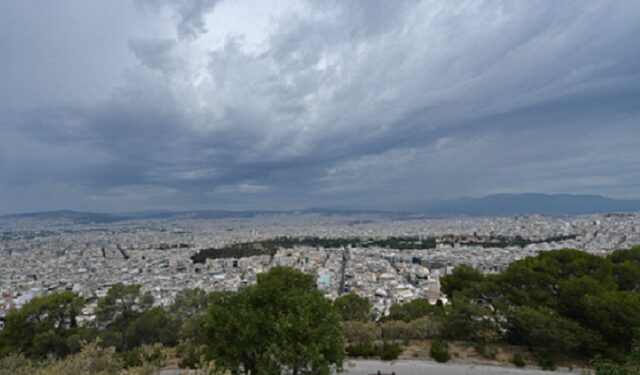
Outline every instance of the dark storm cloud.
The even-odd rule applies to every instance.
[[[410,208],[426,199],[503,192],[575,192],[637,198],[639,152],[634,140],[640,139],[640,49],[634,47],[640,37],[640,8],[621,1],[591,3],[575,1],[537,3],[496,1],[447,3],[426,1],[312,2],[276,13],[260,42],[251,42],[236,32],[229,34],[215,28],[236,3],[215,1],[142,2],[155,18],[166,16],[168,33],[132,32],[123,43],[134,60],[120,67],[124,80],[99,100],[44,101],[49,105],[16,106],[0,112],[0,195],[24,198],[52,193],[51,205],[109,209],[218,207],[235,208],[284,208],[323,205],[375,206],[381,208]],[[29,205],[2,198],[7,211],[29,209]],[[253,23],[247,3],[247,25]],[[0,88],[2,98],[12,95]]]

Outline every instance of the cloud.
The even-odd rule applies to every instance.
[[[409,207],[425,199],[506,191],[585,192],[633,198],[640,180],[633,167],[640,157],[632,140],[639,139],[640,50],[632,47],[640,36],[639,11],[621,1],[590,3],[580,1],[538,4],[495,1],[444,3],[435,1],[299,2],[258,2],[246,6],[244,21],[228,32],[218,27],[234,17],[236,3],[216,1],[140,2],[146,7],[173,32],[133,31],[125,43],[133,60],[123,71],[123,82],[102,99],[0,111],[0,170],[5,177],[0,184],[0,193],[28,185],[46,192],[46,183],[71,185],[87,206],[118,207],[117,194],[127,196],[127,207],[159,208],[163,201],[186,207],[218,206],[232,208],[246,204],[300,207],[334,203],[360,206]],[[253,23],[268,25],[259,39],[237,31]],[[154,192],[154,199],[141,199],[138,194],[146,189]],[[269,10],[265,14],[246,10],[261,4]]]
[[[208,31],[206,21],[206,15],[215,9],[215,7],[223,0],[137,0],[140,4],[151,7],[157,10],[168,8],[173,13],[176,24],[175,26],[178,36],[182,38],[195,38]]]

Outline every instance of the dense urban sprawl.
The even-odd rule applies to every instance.
[[[93,320],[97,299],[106,295],[110,286],[118,282],[141,285],[143,291],[150,291],[158,305],[170,305],[178,291],[187,288],[233,291],[256,282],[256,275],[276,265],[289,266],[316,275],[318,288],[330,299],[349,291],[370,298],[378,315],[386,314],[391,304],[423,297],[434,303],[439,299],[447,300],[440,290],[440,277],[459,264],[467,264],[488,273],[501,271],[512,261],[550,249],[574,248],[599,255],[640,244],[640,214],[616,214],[563,217],[531,216],[484,218],[426,218],[377,215],[350,215],[285,214],[246,218],[203,220],[138,220],[109,223],[82,224],[61,220],[0,220],[0,329],[2,318],[11,307],[20,307],[34,297],[62,290],[74,290],[88,301],[80,320]],[[379,239],[394,237],[437,238],[437,246],[432,249],[396,249],[377,246],[344,246],[332,248],[317,246],[300,246],[278,249],[274,254],[236,258],[208,259],[203,263],[194,263],[191,257],[202,249],[219,248],[232,244],[257,243],[280,237],[302,238],[310,236],[322,238]],[[536,242],[523,246],[480,246],[475,243],[488,238],[517,236]],[[564,236],[571,238],[558,241],[545,240]]]

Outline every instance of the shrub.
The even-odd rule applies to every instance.
[[[421,340],[439,337],[442,332],[442,321],[440,318],[431,316],[425,316],[418,319],[414,320],[407,324],[407,328],[411,339]]]
[[[438,362],[446,362],[450,360],[451,356],[449,352],[448,344],[444,341],[440,340],[437,340],[432,343],[430,350],[430,354],[432,358]]]
[[[511,363],[515,365],[517,367],[521,367],[519,368],[525,367],[526,363],[525,363],[523,355],[521,353],[517,353],[515,354],[514,354],[511,360]]]
[[[402,321],[398,321],[392,320],[383,323],[381,327],[383,339],[400,340],[411,337],[411,332],[410,332],[408,324]]]
[[[346,352],[349,357],[357,357],[366,358],[375,357],[377,354],[377,348],[369,342],[362,342],[357,344],[351,345],[346,346]]]
[[[555,370],[556,366],[556,358],[554,354],[549,352],[550,351],[546,351],[542,352],[539,352],[536,354],[538,362],[538,364],[543,370],[547,370],[551,371]]]
[[[401,346],[397,343],[388,342],[384,342],[379,349],[379,355],[382,360],[389,361],[397,359],[399,355],[402,351]]]
[[[342,323],[344,337],[347,342],[352,343],[370,342],[374,342],[380,339],[381,333],[381,329],[377,324],[373,323],[369,323],[354,321],[348,321]]]

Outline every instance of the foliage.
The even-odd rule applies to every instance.
[[[476,283],[480,282],[485,279],[481,272],[467,265],[460,265],[455,267],[452,273],[444,276],[440,279],[441,285],[441,291],[450,297],[453,297],[456,291],[461,291],[472,286]]]
[[[450,360],[451,356],[449,352],[449,346],[445,341],[441,340],[436,340],[431,344],[430,353],[431,357],[438,362],[447,362]]]
[[[408,324],[403,321],[386,321],[381,324],[381,337],[386,340],[388,339],[395,340],[410,339],[411,333],[409,329]]]
[[[378,356],[378,348],[369,342],[360,342],[356,344],[346,346],[346,353],[349,357],[356,358],[370,358]]]
[[[408,330],[410,333],[409,338],[419,340],[428,339],[436,337],[441,337],[443,330],[443,318],[440,317],[424,316],[408,323]]]
[[[385,318],[389,320],[403,320],[401,321],[409,322],[425,316],[442,316],[444,312],[442,306],[432,305],[425,298],[419,298],[403,304],[393,304],[390,308],[390,314]]]
[[[0,333],[0,357],[7,354],[20,352],[32,358],[43,358],[50,354],[61,357],[70,353],[69,343],[73,340],[69,340],[72,336],[77,335],[80,330],[77,326],[76,318],[84,304],[84,299],[72,292],[66,291],[34,298],[18,310],[13,308],[5,317],[5,327]]]
[[[79,353],[67,357],[63,359],[50,359],[32,362],[20,354],[12,354],[0,360],[0,375],[144,375],[153,373],[157,369],[157,365],[150,363],[143,362],[140,366],[124,369],[124,364],[115,352],[115,348],[105,348],[98,341],[85,345]]]
[[[350,321],[342,322],[344,338],[346,342],[352,343],[373,342],[379,340],[381,337],[381,329],[379,325],[375,323],[369,322]]]
[[[503,335],[500,318],[498,314],[490,308],[486,306],[468,301],[465,299],[459,298],[453,300],[453,303],[447,314],[443,330],[443,337],[451,339],[455,339],[486,343],[499,341]]]
[[[269,272],[258,275],[257,284],[242,290],[232,297],[212,306],[209,310],[206,326],[208,334],[208,343],[211,356],[221,367],[236,371],[240,369],[254,373],[265,373],[278,372],[285,367],[295,374],[301,371],[328,372],[331,365],[341,366],[343,355],[342,333],[339,315],[331,303],[316,289],[313,277],[287,267],[274,267]]]
[[[397,359],[402,350],[401,346],[395,342],[384,341],[382,345],[381,345],[379,349],[379,353],[380,359],[385,361],[389,361]]]
[[[365,322],[371,320],[371,309],[372,305],[368,298],[360,296],[354,293],[347,293],[335,299],[334,306],[340,315],[343,321],[358,321]]]
[[[190,258],[195,263],[205,263],[206,259],[240,258],[264,255],[273,256],[279,248],[293,248],[297,246],[302,246],[330,248],[345,248],[350,246],[357,247],[381,247],[402,250],[425,249],[432,249],[436,247],[436,240],[433,238],[423,238],[415,236],[388,237],[384,239],[337,238],[324,238],[309,236],[307,237],[279,237],[272,239],[262,241],[239,243],[231,244],[221,248],[210,248],[201,250]]]
[[[117,283],[110,288],[106,296],[98,301],[96,313],[97,322],[104,327],[122,320],[126,320],[148,309],[153,303],[153,298],[149,293],[141,294],[141,286],[136,284],[126,285],[122,283]]]
[[[397,342],[385,341],[379,345],[375,345],[370,342],[365,341],[355,344],[346,346],[346,352],[349,357],[362,358],[378,358],[382,360],[389,361],[397,359],[402,351],[402,347]]]
[[[519,367],[521,368],[526,366],[526,363],[522,354],[523,353],[515,353],[511,359],[511,363],[517,367]]]
[[[119,351],[126,351],[138,345],[150,343],[153,338],[158,336],[152,331],[156,329],[161,330],[166,320],[165,313],[157,310],[147,313],[153,303],[153,298],[148,292],[143,294],[141,290],[141,286],[136,284],[128,285],[117,283],[110,288],[105,297],[98,300],[96,312],[96,326],[101,331],[99,336],[106,346],[114,346]],[[149,318],[152,322],[146,322]]]
[[[597,354],[617,360],[622,359],[630,351],[634,333],[630,327],[640,327],[640,299],[636,283],[640,274],[640,247],[628,250],[618,250],[608,257],[602,257],[571,249],[549,251],[511,263],[501,274],[484,276],[467,266],[455,267],[454,272],[441,278],[443,290],[453,297],[451,306],[447,308],[443,333],[444,337],[483,343],[505,340],[511,344],[526,346],[535,353],[541,364],[548,368],[553,368],[558,357],[578,357],[589,358]]]

